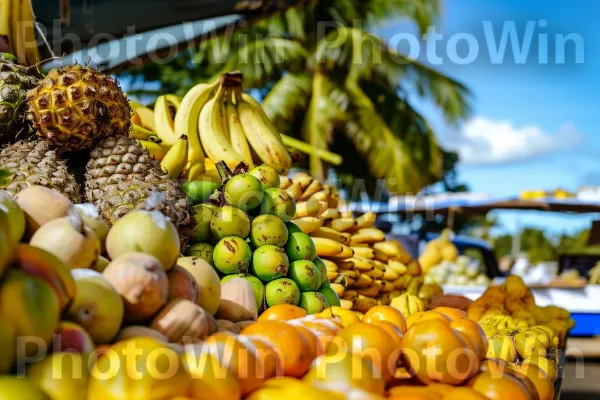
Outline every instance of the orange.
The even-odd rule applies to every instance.
[[[250,325],[243,329],[241,335],[254,335],[262,337],[270,341],[272,345],[280,351],[284,360],[283,371],[285,376],[296,377],[300,377],[304,375],[309,368],[312,361],[309,351],[309,344],[302,334],[291,325],[285,322],[272,320],[267,320]]]
[[[528,400],[530,396],[527,389],[517,378],[510,375],[492,376],[491,372],[481,372],[475,376],[468,382],[467,386],[480,393],[491,400],[504,400],[508,399],[513,400]]]
[[[464,319],[468,315],[463,311],[455,308],[449,307],[438,307],[434,309],[433,310],[433,311],[447,316],[451,321]]]
[[[392,339],[394,345],[396,349],[400,349],[402,345],[402,339],[404,335],[400,329],[400,328],[390,322],[386,321],[377,321],[370,323],[381,328],[385,331],[385,332],[389,334]]]
[[[312,317],[303,318],[290,321],[288,323],[293,326],[302,326],[312,331],[317,337],[323,349],[326,349],[327,345],[333,340],[343,327],[342,325],[334,320],[323,318],[318,318],[311,316]]]
[[[219,362],[233,373],[239,380],[242,394],[246,395],[259,388],[266,377],[258,373],[259,365],[255,352],[251,350],[239,341],[235,335],[223,332],[219,332],[209,337],[205,340],[200,348],[200,352],[213,355]]]
[[[476,322],[469,319],[464,318],[462,319],[455,320],[450,323],[450,327],[455,330],[460,332],[470,339],[478,353],[480,360],[484,360],[486,357],[488,349],[488,340],[486,335],[481,326]]]
[[[371,393],[383,395],[385,390],[385,383],[380,377],[380,373],[368,357],[364,357],[356,354],[348,353],[334,354],[336,355],[318,357],[312,365],[310,369],[303,379],[304,381],[313,385],[318,384],[325,384],[333,386],[331,387],[340,386],[344,391],[347,386],[361,389]]]
[[[480,393],[470,388],[464,387],[458,387],[460,388],[455,388],[446,395],[442,400],[489,400]]]
[[[199,400],[230,399],[234,400],[241,399],[242,393],[240,382],[233,372],[220,364],[218,357],[207,352],[200,352],[200,354],[186,353],[181,357],[183,365],[191,377],[192,382],[189,395],[193,398]]]
[[[424,312],[418,312],[410,315],[407,320],[407,326],[409,329],[415,324],[427,321],[435,320],[439,320],[449,324],[450,318],[444,314],[439,313],[434,311],[426,311]]]
[[[260,376],[264,376],[264,379],[270,379],[274,377],[283,377],[283,367],[284,361],[281,352],[272,345],[270,341],[262,337],[254,336],[238,335],[237,340],[239,341],[247,347],[254,350],[258,363],[259,369],[257,372]]]
[[[308,315],[306,311],[298,306],[286,304],[280,304],[268,308],[262,313],[258,319],[258,321],[273,320],[285,321],[304,317]]]
[[[332,306],[315,315],[316,316],[322,318],[331,319],[338,318],[343,326],[344,327],[351,325],[355,323],[360,322],[360,318],[356,314],[355,312],[343,308],[338,306]]]
[[[388,399],[391,400],[442,400],[444,396],[439,393],[425,386],[397,386],[392,388],[388,392],[389,395]]]
[[[534,364],[521,364],[521,365],[511,367],[517,372],[522,374],[533,383],[540,400],[550,400],[554,399],[555,392],[553,383],[549,376],[540,368]]]
[[[312,361],[318,356],[324,353],[324,348],[322,342],[319,341],[316,334],[311,330],[302,325],[298,325],[293,327],[303,335],[304,339],[307,341],[307,345],[308,351]]]
[[[370,359],[379,370],[383,379],[387,381],[393,377],[400,354],[400,350],[394,346],[393,339],[384,329],[375,325],[362,322],[344,328],[339,334],[337,338],[327,347],[327,354],[330,355],[338,354],[339,351],[347,351],[361,355]]]
[[[479,365],[479,359],[476,351],[470,341],[465,341],[461,334],[451,329],[446,319],[430,319],[425,323],[418,323],[410,327],[403,339],[403,359],[407,368],[413,374],[424,384],[429,384],[434,382],[457,385],[465,381],[477,372]]]
[[[360,322],[369,323],[379,321],[386,321],[391,323],[398,327],[404,334],[407,329],[407,324],[406,320],[401,312],[395,308],[390,306],[382,305],[377,306],[373,307],[366,312]]]

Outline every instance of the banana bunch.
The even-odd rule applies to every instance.
[[[351,211],[340,211],[338,207],[340,200],[337,191],[329,185],[323,184],[306,173],[297,173],[290,177],[281,177],[281,189],[286,190],[296,201],[296,213],[292,220],[299,228],[313,239],[318,255],[324,260],[331,285],[341,299],[343,307],[363,313],[375,305],[381,304],[389,305],[392,299],[406,292],[419,296],[431,297],[440,293],[441,289],[425,287],[418,262],[412,258],[397,240],[387,240],[384,232],[374,227],[376,220],[376,214],[370,211],[356,218]]]
[[[0,36],[6,37],[12,53],[15,55],[20,64],[29,66],[34,65],[40,62],[40,56],[38,51],[34,28],[33,14],[30,2],[23,0],[2,0],[0,3]]]
[[[266,164],[285,174],[291,167],[292,160],[279,134],[259,104],[250,95],[241,92],[242,76],[238,73],[225,73],[213,82],[197,84],[188,91],[183,98],[170,94],[158,96],[153,110],[135,102],[130,102],[133,110],[131,135],[161,163],[162,168],[173,178],[181,178],[188,181],[199,180],[220,180],[215,164],[220,161],[225,161],[229,166],[234,166],[243,161],[252,167],[257,163]]]

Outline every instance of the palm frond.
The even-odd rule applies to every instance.
[[[330,93],[332,89],[332,85],[325,75],[315,71],[312,81],[312,96],[302,126],[302,136],[303,140],[320,149],[327,150],[331,141],[335,127],[344,122],[344,113],[337,106],[330,97]],[[323,180],[326,178],[324,165],[322,160],[312,155],[309,160],[309,164],[311,175],[316,178]]]
[[[266,113],[273,122],[280,132],[292,135],[292,131],[299,114],[308,108],[312,90],[312,77],[308,72],[302,73],[290,73],[286,74],[278,81],[274,85],[262,101],[262,106]]]
[[[440,8],[440,4],[439,0],[370,0],[364,2],[364,9],[369,25],[379,24],[384,20],[399,17],[405,17],[415,22],[422,34],[426,33],[429,27],[433,25],[439,16]]]
[[[285,71],[296,70],[300,69],[304,64],[308,54],[302,44],[293,40],[276,37],[268,37],[247,43],[231,53],[227,61],[222,67],[218,74],[235,70],[241,71],[244,77],[244,88],[255,88],[264,86],[266,83],[275,81],[279,79]]]

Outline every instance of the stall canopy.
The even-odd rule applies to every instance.
[[[422,196],[398,196],[390,198],[388,202],[366,202],[352,203],[348,208],[354,211],[359,212],[373,211],[379,213],[433,214],[435,215],[452,213],[457,214],[484,214],[495,209],[518,210],[534,210],[554,212],[577,213],[600,213],[600,199],[560,198],[550,197],[534,199],[524,199],[517,197],[506,197],[498,198],[483,194],[462,193],[446,194]]]
[[[39,48],[43,58],[79,53],[79,57],[96,64],[104,70],[110,70],[126,64],[133,59],[146,61],[149,53],[164,57],[164,53],[170,53],[193,45],[215,33],[219,33],[241,21],[259,19],[298,4],[301,0],[95,0],[32,0],[33,9],[36,19],[45,35],[49,46],[40,43]],[[95,52],[80,52],[99,45],[104,46]],[[120,50],[118,54],[108,52],[118,46]],[[106,46],[109,41],[113,43],[111,48]]]

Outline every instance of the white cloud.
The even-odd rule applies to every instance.
[[[549,133],[537,126],[531,126],[515,127],[510,121],[495,121],[482,117],[475,117],[466,123],[461,132],[457,132],[452,135],[452,146],[459,153],[462,164],[479,165],[500,164],[526,160],[540,156],[574,147],[582,141],[583,135],[570,123],[563,124],[555,134]]]

